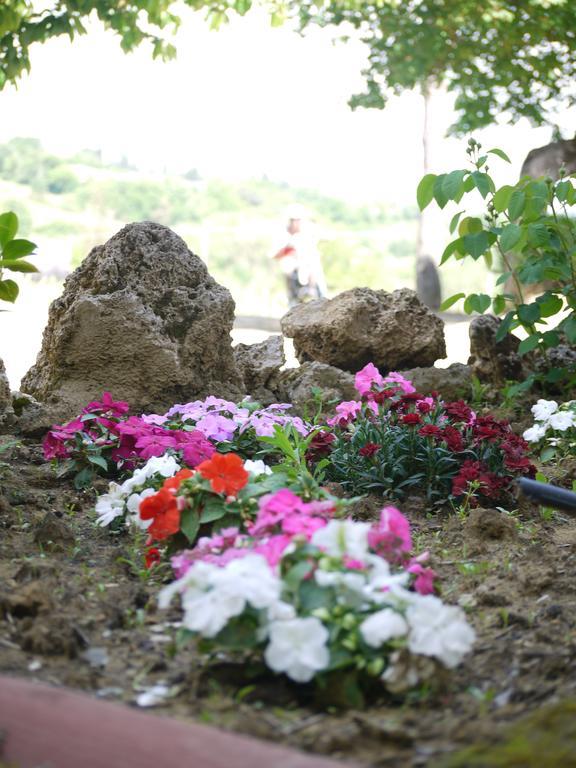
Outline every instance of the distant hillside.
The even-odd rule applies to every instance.
[[[204,178],[193,168],[182,176],[145,174],[125,163],[115,165],[104,164],[98,152],[88,150],[66,159],[46,152],[36,138],[15,138],[0,147],[0,211],[14,210],[21,220],[21,233],[39,244],[37,263],[44,273],[62,276],[79,263],[94,245],[102,243],[129,221],[150,219],[172,227],[207,264],[215,278],[231,289],[241,313],[279,314],[285,310],[284,289],[280,275],[268,256],[282,232],[284,208],[295,202],[305,205],[316,221],[327,282],[332,293],[360,284],[389,290],[414,284],[414,248],[417,218],[417,207],[396,209],[379,204],[354,207],[339,199],[265,178],[235,182]]]

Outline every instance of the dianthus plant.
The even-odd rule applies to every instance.
[[[71,471],[75,473],[75,483],[78,488],[87,487],[92,481],[94,473],[115,477],[121,472],[133,469],[152,457],[159,457],[171,450],[186,466],[193,467],[213,454],[216,448],[198,430],[185,430],[169,429],[145,422],[140,416],[128,416],[129,404],[123,401],[114,401],[110,393],[105,391],[101,400],[89,403],[77,418],[64,425],[53,426],[44,439],[43,446],[45,458],[62,464],[61,475]]]
[[[291,404],[278,403],[263,407],[258,403],[247,399],[238,404],[216,397],[210,396],[203,400],[174,405],[164,415],[150,414],[142,417],[145,422],[165,428],[187,431],[198,431],[215,444],[219,452],[235,452],[247,458],[263,457],[275,451],[273,447],[266,444],[263,438],[272,437],[277,429],[291,429],[301,435],[306,435],[310,428],[300,418],[290,414]]]
[[[326,501],[306,503],[287,490],[261,500],[258,516],[244,536],[236,530],[222,531],[219,536],[200,541],[197,548],[172,559],[179,578],[160,593],[160,606],[166,608],[176,594],[182,597],[184,636],[200,638],[199,649],[208,652],[244,652],[256,657],[275,673],[284,674],[297,683],[312,683],[334,703],[361,707],[365,690],[375,687],[399,693],[431,679],[440,667],[455,668],[472,646],[475,634],[459,608],[448,606],[433,594],[435,573],[423,565],[428,553],[413,558],[409,523],[395,507],[384,508],[377,524],[333,519],[334,504]]]
[[[472,503],[502,501],[516,474],[534,474],[535,469],[525,455],[527,443],[513,432],[507,421],[499,421],[489,416],[478,417],[463,401],[443,402],[436,393],[426,397],[414,391],[414,387],[399,374],[391,374],[385,379],[370,362],[356,377],[356,387],[361,399],[342,403],[336,407],[336,416],[328,421],[325,432],[316,439],[323,444],[317,447],[313,440],[309,451],[312,461],[322,460],[323,473],[327,479],[339,482],[345,489],[356,492],[376,492],[392,499],[400,499],[411,493],[423,494],[430,505],[444,502],[453,497],[462,497],[474,489]]]
[[[548,401],[541,399],[531,408],[536,423],[522,434],[524,439],[533,444],[540,450],[540,459],[544,461],[576,455],[576,399],[559,405],[556,401]]]

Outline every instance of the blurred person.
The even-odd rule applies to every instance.
[[[272,258],[278,262],[285,278],[289,304],[290,308],[306,300],[324,297],[326,293],[325,280],[313,225],[305,208],[300,205],[293,205],[286,211],[286,233],[282,238],[280,246],[272,253]]]

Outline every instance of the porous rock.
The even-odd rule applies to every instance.
[[[36,362],[23,379],[21,389],[46,404],[62,418],[74,416],[87,403],[109,390],[115,398],[127,400],[136,411],[151,409],[161,411],[176,403],[211,394],[234,398],[242,392],[240,377],[234,361],[230,335],[234,313],[234,303],[229,291],[215,282],[202,261],[189,250],[183,240],[168,228],[151,222],[128,224],[105,244],[94,248],[80,266],[66,281],[63,294],[51,305],[41,351]]]
[[[418,298],[414,291],[402,289],[391,292],[366,288],[354,288],[338,295],[332,299],[320,299],[294,307],[280,320],[283,334],[294,339],[295,354],[301,363],[313,360],[355,373],[371,361],[383,372],[421,366],[430,366],[437,360],[446,356],[443,321],[431,312]]]
[[[9,382],[3,361],[0,358],[0,428],[9,425],[13,417],[12,402]]]
[[[256,400],[264,404],[270,404],[276,399],[273,390],[279,370],[285,363],[285,356],[282,336],[277,334],[269,337],[262,342],[248,345],[240,343],[234,347],[234,356],[237,367],[243,380],[245,393],[250,395]]]
[[[472,370],[469,366],[459,363],[454,363],[446,368],[429,367],[425,368],[419,367],[401,372],[405,378],[412,382],[416,390],[421,393],[427,395],[434,391],[438,392],[444,400],[469,399],[471,394],[472,378]]]
[[[499,386],[503,384],[508,380],[518,380],[523,377],[524,371],[521,357],[518,353],[519,339],[509,333],[500,341],[496,341],[496,335],[501,322],[500,318],[490,315],[481,315],[473,318],[469,326],[470,348],[470,356],[467,363],[472,369],[473,373],[480,381],[492,383]]]
[[[334,405],[344,400],[356,399],[358,394],[354,386],[354,376],[350,373],[329,365],[317,362],[305,362],[300,367],[288,369],[280,373],[275,391],[278,400],[292,403],[297,412],[312,415],[313,410],[319,407],[323,413],[333,409]]]

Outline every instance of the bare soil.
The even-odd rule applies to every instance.
[[[401,506],[411,521],[418,550],[429,549],[441,580],[443,599],[463,605],[479,636],[473,653],[434,690],[420,690],[402,701],[385,695],[361,712],[316,707],[309,697],[282,679],[257,674],[250,665],[235,664],[222,656],[206,663],[190,645],[177,650],[175,622],[180,618],[177,610],[162,612],[156,608],[156,595],[166,571],[143,573],[129,535],[114,536],[94,526],[94,491],[78,493],[70,483],[56,478],[37,444],[4,435],[0,441],[0,672],[84,691],[134,706],[138,694],[156,684],[166,684],[171,693],[157,709],[167,716],[204,723],[371,766],[433,766],[453,752],[485,738],[492,740],[508,725],[544,706],[576,696],[576,519],[558,514],[548,521],[529,503],[507,513],[498,510],[476,511],[466,519],[448,515],[425,517],[416,498]],[[363,501],[355,512],[363,518],[375,516],[382,500],[371,498]],[[564,478],[576,474],[576,460],[560,468]],[[478,765],[501,765],[489,760]],[[564,758],[563,766],[576,765]]]

